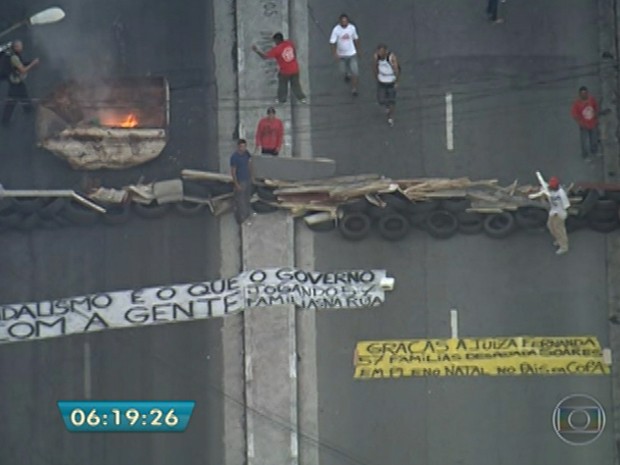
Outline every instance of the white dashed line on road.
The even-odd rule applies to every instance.
[[[451,338],[454,339],[458,338],[458,310],[456,309],[451,309],[450,312],[450,318],[451,334]]]
[[[453,113],[452,94],[447,92],[445,96],[446,108],[446,146],[449,151],[453,151],[454,149],[453,119]]]

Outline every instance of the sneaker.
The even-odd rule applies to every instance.
[[[504,19],[500,18],[499,18],[492,22],[495,24],[500,24],[504,23]]]
[[[357,97],[359,94],[357,89],[353,89],[352,92],[352,96]]]
[[[275,100],[276,105],[277,104],[282,104],[286,103],[286,100],[281,100],[277,98]]]
[[[568,249],[559,248],[556,252],[556,255],[560,255],[564,254],[568,252]]]
[[[304,99],[299,100],[299,103],[305,104],[309,103],[308,102],[306,98],[302,98]]]
[[[394,125],[394,120],[392,118],[388,118],[387,121],[388,125],[391,127],[395,126]]]

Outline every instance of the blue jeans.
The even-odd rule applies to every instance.
[[[582,155],[583,158],[587,158],[590,156],[595,156],[598,152],[598,146],[599,140],[598,127],[591,129],[580,127],[580,136]]]
[[[238,223],[238,224],[242,224],[250,215],[252,190],[252,182],[249,180],[245,181],[239,181],[240,189],[234,191],[235,213],[235,217]]]

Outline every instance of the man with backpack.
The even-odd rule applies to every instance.
[[[393,115],[396,101],[396,91],[400,74],[400,67],[396,55],[388,50],[387,44],[379,44],[374,55],[374,64],[375,74],[377,81],[377,97],[379,105],[386,107],[387,121],[391,127],[394,123]]]
[[[1,124],[6,127],[9,126],[11,118],[17,103],[24,105],[24,112],[29,113],[33,112],[33,106],[28,94],[27,88],[24,81],[29,71],[39,63],[38,58],[30,62],[24,62],[22,58],[23,44],[20,40],[16,40],[11,45],[3,54],[0,60],[0,74],[2,78],[7,80],[9,84],[7,99],[2,116]]]

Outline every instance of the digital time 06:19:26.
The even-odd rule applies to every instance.
[[[70,432],[181,432],[186,430],[195,405],[194,401],[58,401],[58,407],[66,427]]]

